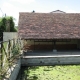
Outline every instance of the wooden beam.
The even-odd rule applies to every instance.
[[[34,51],[35,49],[35,40],[34,42]]]

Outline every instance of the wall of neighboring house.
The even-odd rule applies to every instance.
[[[34,44],[34,40],[24,40],[24,46],[26,49],[35,50],[39,50],[40,49],[45,50],[43,49],[49,50],[53,50],[54,44],[53,46],[53,42],[35,42]],[[71,49],[75,49],[80,48],[80,44],[79,46],[80,41],[76,40],[69,40],[71,41],[63,42],[65,41],[61,42],[56,42],[56,49],[59,49],[57,50],[62,49],[67,49],[65,50]]]
[[[3,41],[7,41],[18,37],[18,33],[16,32],[3,32]]]

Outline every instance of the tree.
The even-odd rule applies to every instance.
[[[10,32],[14,32],[14,29],[15,25],[13,19],[13,17],[10,17],[9,21],[10,23]]]
[[[8,17],[4,17],[0,18],[0,39],[2,37],[2,33],[5,32],[17,32],[17,30],[15,28],[14,18],[10,16],[6,16]]]

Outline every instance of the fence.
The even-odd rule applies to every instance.
[[[20,56],[20,51],[22,48],[22,44],[21,39],[12,39],[12,40],[1,42],[0,43],[0,80],[8,79],[8,78],[13,70],[13,67],[15,67],[15,64],[18,59]]]

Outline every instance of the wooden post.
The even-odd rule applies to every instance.
[[[56,41],[54,39],[54,49],[56,49]]]
[[[20,44],[20,48],[22,51],[23,47],[23,44],[21,39],[19,39]]]
[[[3,62],[3,49],[2,51],[3,47],[3,42],[0,43],[1,45],[1,50],[0,54],[1,52],[0,57],[1,62],[0,67],[1,70],[0,71],[1,71],[0,74],[1,72],[0,79],[3,80],[2,74]]]
[[[15,39],[13,39],[13,49],[15,45]]]
[[[21,39],[20,38],[18,39],[19,43],[19,49],[21,49]]]
[[[53,43],[53,39],[52,42],[52,49],[54,49]]]
[[[35,39],[34,41],[34,51],[35,49]]]
[[[9,59],[11,57],[10,54],[11,50],[10,49],[11,46],[10,41],[9,39],[8,49],[9,53]]]
[[[19,50],[20,50],[20,46],[19,39],[17,39],[17,44],[16,42],[18,49]]]
[[[53,49],[56,49],[56,40],[53,40]]]
[[[1,42],[1,70],[3,66],[3,42]]]
[[[56,47],[56,40],[53,40],[54,44],[53,48],[53,52],[57,52]]]

